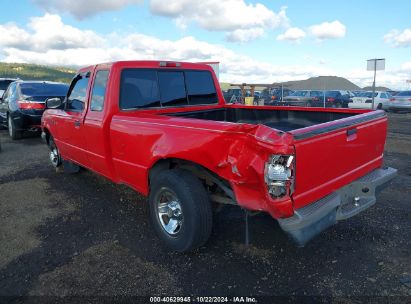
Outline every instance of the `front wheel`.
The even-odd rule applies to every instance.
[[[203,185],[198,178],[188,171],[176,169],[161,172],[151,180],[151,186],[149,198],[149,203],[150,217],[155,230],[158,236],[165,244],[169,248],[174,251],[181,252],[189,251],[197,248],[204,244],[208,239],[211,233],[212,223],[212,210],[208,194]]]
[[[62,159],[59,151],[54,141],[53,137],[50,136],[49,141],[50,154],[49,155],[52,166],[56,168],[62,165]]]

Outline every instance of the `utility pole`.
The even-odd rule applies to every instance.
[[[384,70],[385,68],[385,59],[383,58],[379,58],[381,59],[373,59],[367,60],[367,70],[373,70],[374,72],[373,84],[372,99],[372,109],[374,109],[375,90],[376,82],[376,71],[379,70]]]
[[[376,62],[378,61],[374,60],[374,73],[373,84],[372,99],[372,109],[374,109],[375,99],[375,89],[376,73]]]

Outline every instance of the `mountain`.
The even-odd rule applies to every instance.
[[[361,90],[361,88],[350,81],[344,78],[335,76],[320,76],[316,77],[312,77],[305,80],[300,80],[283,82],[284,87],[288,88],[292,90],[350,90],[354,91],[357,90]],[[220,83],[223,90],[227,90],[231,85],[228,83]],[[255,89],[264,89],[264,87],[258,87]],[[282,83],[273,83],[276,85],[280,85]]]
[[[63,82],[69,83],[75,74],[75,69],[64,67],[57,67],[37,65],[33,64],[15,63],[6,63],[0,62],[0,78],[8,77],[13,78],[19,78],[25,80],[43,80]]]
[[[350,81],[344,78],[335,76],[320,76],[316,77],[312,77],[305,80],[292,81],[284,82],[284,86],[293,90],[360,90],[361,88]]]

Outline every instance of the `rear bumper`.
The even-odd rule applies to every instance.
[[[398,170],[391,168],[385,168],[383,169],[377,169],[327,196],[305,207],[296,210],[292,217],[278,220],[281,227],[299,246],[304,246],[307,242],[320,233],[340,220],[344,220],[353,216],[373,205],[376,201],[376,196],[395,176]]]
[[[19,112],[14,112],[10,115],[15,125],[15,128],[19,131],[23,131],[33,129],[41,130],[41,120],[42,114],[30,114]]]

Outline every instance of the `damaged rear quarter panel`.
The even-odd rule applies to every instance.
[[[253,210],[268,210],[269,199],[264,182],[264,166],[270,154],[289,154],[293,152],[292,146],[289,145],[291,138],[287,133],[278,134],[277,131],[261,125],[253,125],[210,121],[140,113],[136,114],[121,113],[113,117],[110,134],[113,157],[113,162],[118,182],[126,183],[145,195],[149,193],[148,182],[148,173],[151,167],[158,161],[162,159],[173,158],[189,161],[201,165],[229,182],[234,191],[238,203],[245,208]]]

